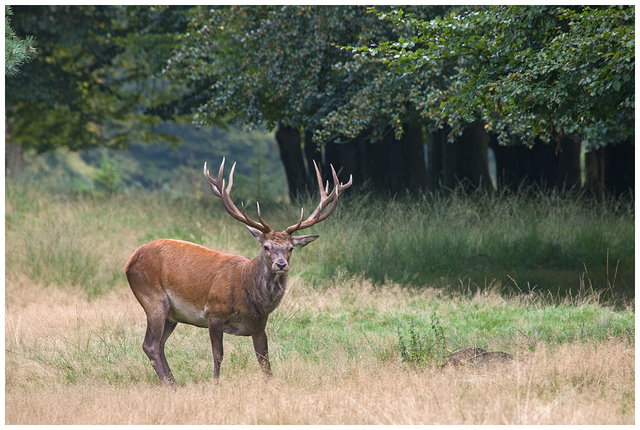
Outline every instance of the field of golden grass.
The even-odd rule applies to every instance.
[[[284,351],[279,334],[290,321],[309,311],[318,318],[324,313],[343,312],[345,326],[352,318],[367,318],[367,313],[409,306],[419,295],[421,299],[446,301],[429,291],[420,293],[395,287],[375,289],[348,279],[318,291],[294,277],[290,291],[268,324],[274,377],[267,381],[261,375],[248,338],[226,336],[220,384],[214,385],[210,379],[212,365],[207,331],[181,325],[167,344],[169,362],[180,385],[176,390],[160,386],[141,348],[145,327],[144,313],[125,284],[92,300],[81,289],[44,287],[23,276],[9,276],[6,280],[5,353],[5,424],[400,424],[635,424],[635,354],[633,342],[620,337],[596,342],[586,339],[550,345],[539,343],[533,349],[519,348],[514,364],[492,370],[429,367],[414,369],[399,361],[392,336],[369,334],[353,346],[362,353],[349,354],[336,342],[319,343],[313,356]],[[490,295],[458,300],[485,300],[497,307],[508,305],[502,298]],[[304,331],[313,333],[317,319],[311,317]],[[194,351],[184,358],[177,355],[185,351]]]

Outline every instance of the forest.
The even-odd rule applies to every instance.
[[[15,6],[10,11],[7,41],[24,45],[25,50],[6,48],[6,174],[20,175],[30,154],[77,153],[87,166],[118,166],[118,175],[111,171],[111,180],[122,186],[140,186],[155,189],[189,183],[207,155],[212,163],[226,154],[238,157],[254,190],[248,196],[277,199],[287,195],[292,199],[314,192],[313,159],[326,175],[332,163],[344,182],[351,173],[357,190],[391,196],[463,188],[514,192],[520,189],[573,190],[600,200],[634,193],[634,7],[480,6],[424,6],[367,8],[356,6],[210,6]],[[76,171],[76,187],[91,188],[97,181]]]

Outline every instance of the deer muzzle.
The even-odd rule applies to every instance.
[[[282,274],[286,273],[289,269],[288,263],[285,259],[281,258],[282,259],[277,259],[272,265],[272,271],[277,274]]]

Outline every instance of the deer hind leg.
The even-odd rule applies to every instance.
[[[175,384],[175,380],[166,359],[165,355],[165,351],[164,347],[167,339],[172,333],[177,326],[177,322],[173,322],[165,319],[165,324],[163,333],[162,338],[160,344],[160,355],[161,362],[166,373],[164,374],[168,375],[168,379],[171,384]]]
[[[147,314],[147,330],[143,344],[143,348],[159,378],[164,384],[175,384],[175,380],[167,363],[164,350],[164,346],[167,339],[176,327],[177,323],[169,321],[166,318],[169,308],[168,301],[160,311]]]

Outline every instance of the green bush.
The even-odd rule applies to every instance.
[[[102,158],[99,169],[96,172],[93,177],[94,182],[98,185],[98,189],[108,196],[112,196],[123,187],[123,173],[116,160],[108,154],[107,150],[102,150]]]
[[[410,320],[407,326],[398,329],[398,348],[402,361],[411,365],[417,366],[421,366],[433,364],[442,365],[446,363],[446,355],[451,352],[447,346],[447,340],[444,334],[444,330],[435,311],[430,318],[430,327],[425,331],[421,331],[416,325],[415,320]]]

